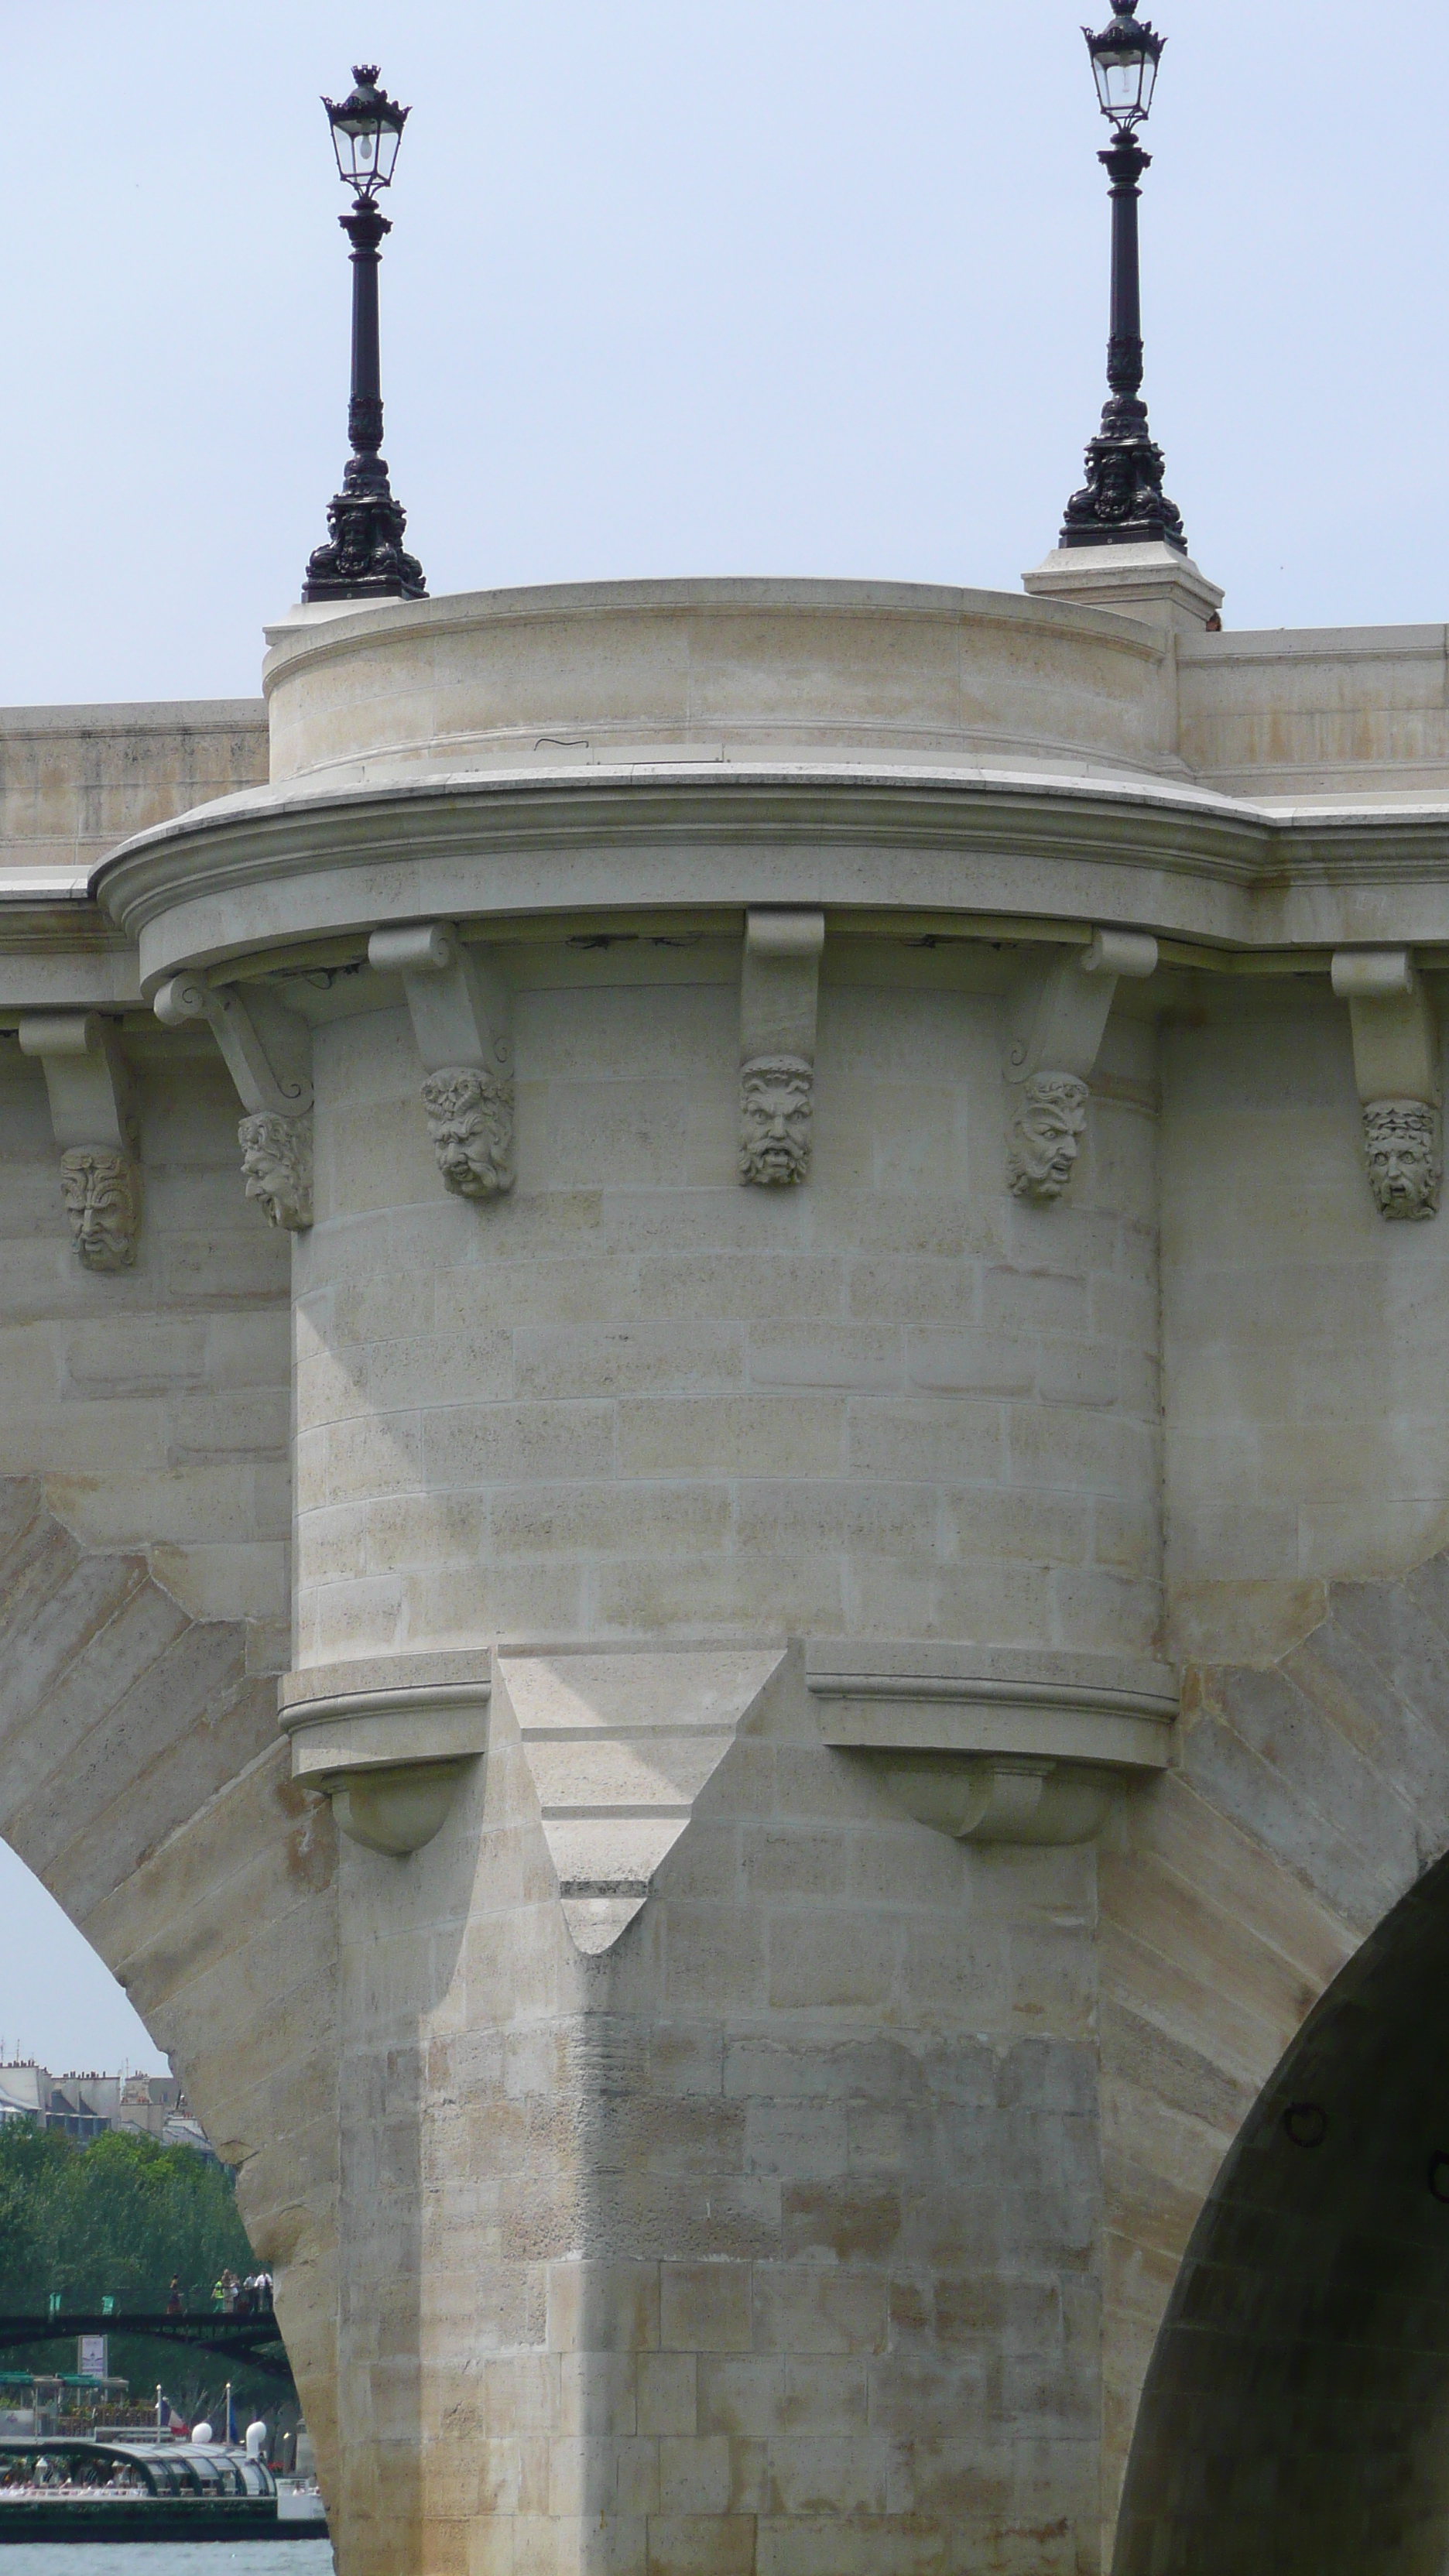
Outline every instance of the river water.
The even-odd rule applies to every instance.
[[[333,2576],[332,2545],[325,2538],[287,2541],[110,2543],[19,2542],[0,2546],[0,2576]]]

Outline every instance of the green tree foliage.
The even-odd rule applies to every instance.
[[[191,2313],[210,2310],[212,2286],[227,2266],[243,2277],[256,2267],[235,2203],[230,2172],[186,2146],[165,2146],[142,2132],[113,2131],[84,2146],[18,2118],[0,2122],[0,2313],[44,2315],[54,2294],[68,2311],[95,2311],[108,2296],[118,2312],[165,2310],[170,2280],[178,2276]],[[226,2363],[180,2354],[175,2347],[129,2337],[112,2343],[111,2366],[147,2396],[158,2379],[177,2396],[201,2366],[208,2384],[229,2375]],[[47,2343],[0,2355],[0,2367],[75,2368],[75,2344]],[[277,2390],[240,2364],[232,2372],[240,2401],[243,2390],[276,2399]]]
[[[105,2295],[121,2310],[164,2308],[171,2278],[179,2275],[191,2306],[205,2305],[213,2283],[226,2265],[243,2275],[256,2267],[235,2204],[232,2179],[225,2169],[184,2146],[166,2146],[140,2132],[113,2131],[83,2147],[21,2119],[0,2123],[0,2304],[5,2311],[42,2311],[56,2292],[67,2309],[97,2308]]]

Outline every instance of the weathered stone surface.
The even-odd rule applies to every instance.
[[[1123,2576],[1256,2566],[1435,2568],[1444,2552],[1441,2283],[1434,2220],[1442,1856],[1449,1845],[1449,1509],[1444,1220],[1385,1226],[1365,1182],[1355,1037],[1333,957],[1414,995],[1420,1096],[1448,935],[1442,632],[1277,639],[1191,632],[1108,562],[1089,569],[1120,609],[866,585],[656,584],[412,604],[284,623],[269,662],[272,785],[226,710],[136,719],[136,812],[95,801],[125,723],[8,719],[0,800],[13,854],[154,823],[97,881],[0,886],[0,1017],[94,1010],[140,1107],[141,1217],[132,1268],[87,1275],[70,1254],[43,1075],[0,1035],[0,1823],[120,1970],[241,2174],[321,2446],[342,2576],[1096,2573],[1120,2541]],[[1080,1699],[1096,1841],[964,1848],[896,1805],[858,1755],[822,1739],[805,1671],[854,1653],[937,1753],[922,1682],[990,1670],[1009,1750],[1051,1721],[1032,1684],[1113,1674],[1117,1701]],[[346,1845],[272,1737],[274,1689],[447,1657],[493,1685],[442,1829],[407,1859]],[[237,1100],[210,1032],[244,993],[316,1089],[313,1227],[270,1228],[236,1173]],[[1069,1188],[1013,1194],[1005,1076],[1022,996],[1090,989],[1090,1043],[1041,1064],[1089,1088]],[[740,1188],[741,1054],[811,1066],[808,1178]],[[425,1084],[496,1062],[513,1118],[491,1190],[439,1168]],[[1131,1785],[1109,1724],[1151,1723],[1120,1694],[1170,1662],[1185,1680],[1168,1771]],[[1284,2141],[1284,2086],[1330,2102],[1323,2157]],[[142,998],[180,976],[210,1000],[178,1026]],[[790,954],[792,1019],[748,964]]]

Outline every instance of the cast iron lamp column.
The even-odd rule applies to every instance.
[[[1110,391],[1098,433],[1086,450],[1087,484],[1068,501],[1060,541],[1061,547],[1160,542],[1186,555],[1186,540],[1180,513],[1162,491],[1164,459],[1149,430],[1147,409],[1139,394],[1143,374],[1138,243],[1139,180],[1151,162],[1133,130],[1147,118],[1164,39],[1134,17],[1138,0],[1122,0],[1110,25],[1098,35],[1084,29],[1103,112],[1115,125],[1113,144],[1098,154],[1111,180],[1112,222],[1111,304],[1107,375]]]
[[[310,556],[302,595],[305,602],[347,598],[422,598],[427,592],[420,562],[402,548],[407,515],[391,493],[386,461],[381,455],[383,408],[380,390],[378,279],[381,242],[392,227],[375,206],[376,190],[389,185],[409,108],[400,108],[377,85],[377,66],[354,66],[355,89],[341,106],[325,99],[341,179],[355,191],[353,207],[338,219],[350,238],[353,279],[349,438],[353,452],[345,468],[341,490],[328,505],[329,539]]]

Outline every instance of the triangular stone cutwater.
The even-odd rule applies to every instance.
[[[585,1955],[608,1951],[643,1907],[662,1862],[686,1830],[697,1797],[728,1751],[741,1724],[784,1659],[784,1648],[747,1650],[569,1651],[500,1654],[499,1669],[515,1712],[570,1935]]]

